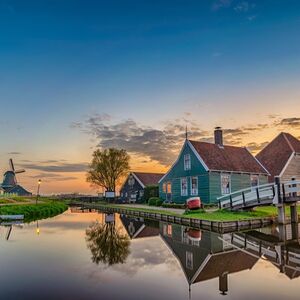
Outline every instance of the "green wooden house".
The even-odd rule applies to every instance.
[[[167,202],[184,203],[188,198],[198,196],[200,197],[203,203],[217,203],[217,197],[219,197],[244,188],[255,187],[262,184],[268,183],[268,179],[269,173],[263,165],[244,147],[240,147],[223,145],[223,135],[221,127],[215,128],[215,143],[199,142],[186,139],[179,155],[176,161],[167,173],[163,176],[159,182],[159,186],[160,198]]]

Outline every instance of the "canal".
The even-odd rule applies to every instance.
[[[62,214],[53,218],[27,224],[2,224],[0,228],[0,299],[158,299],[299,299],[300,265],[299,224],[280,227],[274,226],[240,232],[221,234],[186,227],[181,225],[135,218],[123,215],[109,215],[99,212],[72,208]]]

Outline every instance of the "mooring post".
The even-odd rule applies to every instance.
[[[285,224],[286,220],[285,215],[285,206],[281,193],[281,189],[280,178],[279,176],[275,176],[275,183],[277,188],[278,204],[277,202],[278,216],[278,223],[281,224]]]
[[[298,222],[298,218],[297,205],[298,204],[294,203],[290,206],[291,221],[292,223],[296,223]]]

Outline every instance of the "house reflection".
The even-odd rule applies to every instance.
[[[152,237],[158,236],[160,232],[159,229],[159,222],[157,221],[146,220],[143,218],[137,217],[139,218],[129,217],[125,215],[120,215],[120,219],[130,239],[138,239]]]
[[[191,285],[215,278],[219,278],[219,289],[221,294],[226,295],[228,291],[228,275],[234,273],[249,269],[253,267],[259,259],[237,249],[225,240],[230,239],[230,235],[223,235],[189,228],[176,224],[160,223],[160,232],[162,238],[179,262],[189,285],[189,289],[191,292]]]

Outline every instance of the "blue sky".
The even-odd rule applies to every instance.
[[[50,165],[45,161],[52,160],[59,164],[85,164],[89,161],[92,150],[101,143],[103,122],[109,127],[126,123],[129,119],[135,122],[137,128],[149,128],[164,131],[173,123],[197,127],[201,130],[210,131],[217,125],[227,128],[238,128],[265,123],[279,125],[282,119],[293,119],[290,129],[296,136],[300,135],[299,127],[294,123],[300,116],[295,107],[300,104],[299,80],[300,76],[300,1],[263,0],[257,1],[224,0],[206,1],[100,1],[52,0],[20,1],[0,0],[0,96],[2,116],[0,120],[2,147],[0,159],[0,168],[5,169],[10,152],[21,152],[13,158],[21,164],[30,163]],[[42,172],[30,168],[22,180],[31,187],[36,176],[43,175],[48,181],[48,191],[67,191],[78,186],[86,192],[89,188],[82,183],[84,172],[73,174],[63,172],[53,174],[46,169]],[[273,137],[282,127],[269,126],[268,130],[261,133],[257,142],[261,144]],[[164,163],[164,159],[154,162],[150,155],[143,166],[136,161],[135,168],[157,168]],[[130,145],[131,152],[136,156],[143,157],[141,150]],[[246,144],[253,142],[251,135],[239,142]],[[97,116],[97,122],[91,127],[90,119]],[[59,179],[63,184],[56,189]],[[109,140],[104,144],[109,146]]]

